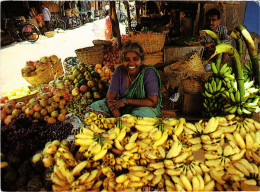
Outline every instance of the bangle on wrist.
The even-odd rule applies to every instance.
[[[122,100],[125,105],[129,105],[128,104],[126,100],[126,98],[123,98]]]

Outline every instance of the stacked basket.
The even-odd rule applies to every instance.
[[[159,52],[163,49],[165,42],[165,33],[159,33],[148,31],[150,32],[141,32],[133,34],[130,41],[138,43],[142,48],[145,53],[149,54]]]
[[[97,46],[87,47],[75,50],[75,52],[80,62],[86,65],[93,65],[104,62],[103,61],[104,53],[104,45],[99,45]]]

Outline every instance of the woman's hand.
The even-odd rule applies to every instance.
[[[118,109],[125,106],[124,102],[121,100],[107,100],[108,107],[111,109],[117,108]]]

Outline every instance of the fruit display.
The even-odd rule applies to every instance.
[[[109,68],[104,68],[101,64],[97,64],[94,66],[91,65],[87,66],[83,64],[78,64],[77,66],[73,67],[70,73],[63,77],[64,83],[70,87],[72,96],[76,97],[69,102],[66,107],[67,111],[72,113],[78,116],[82,121],[84,118],[85,110],[88,105],[95,101],[105,97],[105,95],[108,89],[112,72]]]
[[[104,51],[105,55],[104,53],[103,65],[106,66],[113,67],[115,65],[119,64],[119,59],[118,61],[119,55],[119,51],[118,46],[116,42],[113,42],[111,46],[106,46],[104,49]]]
[[[231,115],[224,117],[213,117],[206,121],[201,120],[193,124],[188,122],[183,118],[178,119],[172,118],[144,118],[127,115],[117,118],[103,118],[91,113],[87,119],[90,124],[80,128],[79,132],[75,134],[75,140],[71,147],[61,143],[55,144],[49,142],[38,156],[46,168],[52,168],[50,179],[53,191],[65,191],[70,190],[77,191],[96,190],[123,191],[128,190],[133,191],[142,190],[145,186],[165,191],[238,191],[245,190],[249,187],[259,190],[260,167],[259,144],[260,124],[252,119],[245,119]],[[115,126],[108,130],[95,124],[98,119],[105,128],[103,122],[113,122]],[[204,158],[197,159],[196,155],[199,150]]]
[[[6,124],[4,125],[8,125],[12,120],[15,117],[22,113],[22,109],[25,105],[25,102],[17,102],[13,100],[9,100],[7,96],[3,97],[1,97],[1,125]]]
[[[39,60],[35,61],[28,61],[26,62],[26,66],[21,69],[22,76],[25,77],[31,77],[36,75],[40,73],[40,72],[52,67],[52,65],[57,64],[61,62],[60,57],[59,59],[56,55],[52,55],[48,57],[47,56],[41,57]]]
[[[50,124],[40,119],[37,123],[32,121],[34,120],[23,113],[13,118],[11,122],[7,125],[2,125],[1,130],[1,151],[7,155],[11,154],[16,155],[23,155],[23,157],[27,157],[31,155],[44,146],[46,142],[57,139],[61,140],[66,138],[71,133],[72,127],[71,123],[58,122],[54,124]]]
[[[60,80],[56,80],[50,81],[47,87],[43,87],[38,94],[37,97],[30,99],[28,103],[22,108],[22,110],[26,115],[30,116],[37,121],[41,119],[44,120],[50,124],[54,124],[58,121],[64,121],[65,119],[65,115],[67,114],[67,110],[65,108],[67,102],[71,99],[72,99],[72,96],[68,87],[65,87],[64,83]]]
[[[251,45],[253,41],[250,41],[251,37],[245,28],[241,29],[241,25],[236,33],[241,32],[246,42],[250,45],[248,47],[250,54],[252,65],[253,70],[252,71],[249,65],[245,64],[245,69],[243,70],[241,64],[241,48],[239,45],[239,53],[235,48],[230,45],[226,44],[221,44],[217,36],[214,32],[207,30],[203,31],[212,37],[215,41],[217,45],[215,51],[211,57],[212,58],[217,56],[216,63],[212,63],[211,68],[212,66],[213,76],[205,84],[205,88],[202,94],[204,97],[203,107],[204,107],[203,115],[210,117],[211,116],[225,115],[234,113],[240,116],[251,116],[254,111],[259,111],[260,100],[259,95],[260,91],[258,87],[259,71],[258,60],[256,64],[255,57],[252,57],[252,54],[255,54],[254,45],[252,47]],[[221,57],[222,53],[226,53],[233,58],[233,67],[229,67],[227,63],[221,66]],[[244,77],[243,71],[246,71],[246,80]],[[233,37],[237,38],[233,34]],[[254,66],[257,65],[258,67]]]

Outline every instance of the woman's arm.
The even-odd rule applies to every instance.
[[[119,108],[120,108],[118,104],[118,101],[116,100],[117,94],[112,92],[108,91],[106,95],[106,99],[107,105],[110,111],[113,115],[114,117],[118,117],[122,115],[121,114]]]

